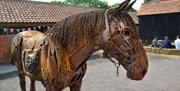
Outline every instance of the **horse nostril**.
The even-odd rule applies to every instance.
[[[146,70],[145,68],[142,72],[143,76],[146,74]]]

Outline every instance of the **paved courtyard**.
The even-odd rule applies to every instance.
[[[92,60],[88,61],[88,69],[86,74],[83,80],[82,91],[180,91],[180,57],[176,56],[168,56],[148,53],[149,63],[149,69],[147,74],[143,80],[139,81],[135,81],[131,80],[126,77],[126,72],[121,66],[120,70],[120,74],[118,78],[116,75],[116,69],[112,63],[106,59],[100,59]],[[6,79],[0,80],[0,91],[20,91],[18,80],[17,76],[11,76],[10,78]],[[37,81],[36,85],[37,91],[45,91],[45,90],[41,83]],[[29,81],[28,79],[27,87],[29,90]],[[68,87],[65,91],[69,91]]]

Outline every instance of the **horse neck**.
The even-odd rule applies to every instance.
[[[73,69],[76,70],[80,68],[88,59],[96,50],[95,46],[96,46],[95,40],[92,40],[90,44],[87,44],[81,47],[78,51],[79,52],[77,52],[73,55],[70,57],[70,62]]]
[[[59,37],[54,37],[55,39],[52,38],[52,42],[50,43],[52,46],[51,50],[52,49],[54,44],[55,46],[60,45],[61,46],[60,50],[61,49],[63,48],[64,50],[63,54],[65,53],[66,57],[63,56],[64,59],[67,60],[66,63],[60,65],[66,65],[67,61],[71,66],[72,71],[73,70],[77,70],[82,64],[86,62],[86,61],[89,57],[96,49],[96,40],[98,40],[101,34],[102,30],[104,30],[105,26],[104,19],[104,12],[102,11],[98,12],[92,12],[85,15],[88,16],[84,21],[78,21],[81,19],[78,19],[75,23],[74,20],[70,21],[69,22],[68,19],[71,20],[71,18],[65,19],[68,21],[58,23],[52,29],[48,35],[52,33],[52,36],[61,35],[63,36]],[[67,26],[61,25],[66,23],[68,22],[68,23],[72,23],[71,25],[69,24]],[[57,34],[55,30],[63,30],[58,33]],[[74,26],[70,26],[73,24],[74,24]],[[60,24],[60,28],[59,26]],[[65,60],[61,60],[63,61]],[[94,14],[95,13],[97,14]],[[81,26],[78,26],[79,25]],[[86,27],[87,26],[89,27]],[[60,40],[61,39],[63,40]],[[78,40],[75,40],[76,39]],[[53,51],[52,52],[53,54]]]
[[[79,47],[74,51],[70,53],[67,54],[69,54],[70,64],[71,62],[71,67],[75,70],[76,70],[82,66],[80,65],[83,65],[93,53],[97,50],[98,50],[99,46],[98,48],[99,45],[97,44],[97,40],[99,40],[101,36],[102,32],[103,29],[104,31],[105,26],[104,19],[104,15],[97,17],[96,21],[100,21],[99,22],[95,22],[96,24],[96,26],[91,29],[94,30],[93,33],[90,34],[85,37],[82,38],[79,44]]]

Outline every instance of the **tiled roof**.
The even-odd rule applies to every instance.
[[[128,14],[130,15],[136,24],[139,24],[139,20],[137,16],[138,13],[136,12],[129,12]]]
[[[150,2],[142,4],[142,5],[138,14],[138,16],[147,15],[160,14],[171,13],[175,13],[180,12],[180,0],[162,0],[159,2]]]
[[[0,23],[30,23],[53,22],[57,22],[71,15],[80,13],[85,12],[96,10],[95,8],[91,8],[75,6],[65,5],[54,5],[50,3],[40,2],[33,1],[21,0],[0,0]]]

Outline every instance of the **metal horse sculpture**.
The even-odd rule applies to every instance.
[[[148,67],[148,60],[144,49],[142,45],[136,32],[136,27],[134,22],[131,17],[126,12],[131,8],[135,1],[129,4],[129,0],[124,1],[118,8],[105,10],[101,10],[83,13],[77,15],[71,16],[63,20],[56,24],[49,30],[44,34],[42,38],[43,42],[39,42],[38,43],[39,39],[35,40],[38,42],[34,43],[33,52],[29,52],[29,55],[34,54],[34,55],[39,54],[39,63],[38,68],[33,69],[29,71],[27,70],[21,70],[23,69],[21,61],[22,58],[18,60],[14,60],[18,68],[20,80],[21,90],[25,91],[25,79],[24,77],[27,72],[31,78],[31,91],[35,91],[34,80],[40,80],[45,87],[46,87],[46,91],[60,91],[69,86],[71,91],[80,91],[83,76],[85,75],[86,69],[86,62],[92,53],[100,49],[104,50],[104,56],[112,60],[111,58],[115,58],[118,62],[118,64],[123,66],[127,72],[127,77],[133,80],[141,80],[145,75],[147,71]],[[14,47],[16,53],[19,52],[19,55],[12,55],[12,58],[19,59],[15,58],[26,52],[22,52],[24,48],[24,38],[21,38],[18,46]],[[24,68],[34,68],[27,64],[28,67]],[[29,60],[26,58],[26,55],[24,60]],[[36,70],[38,72],[32,72]]]

